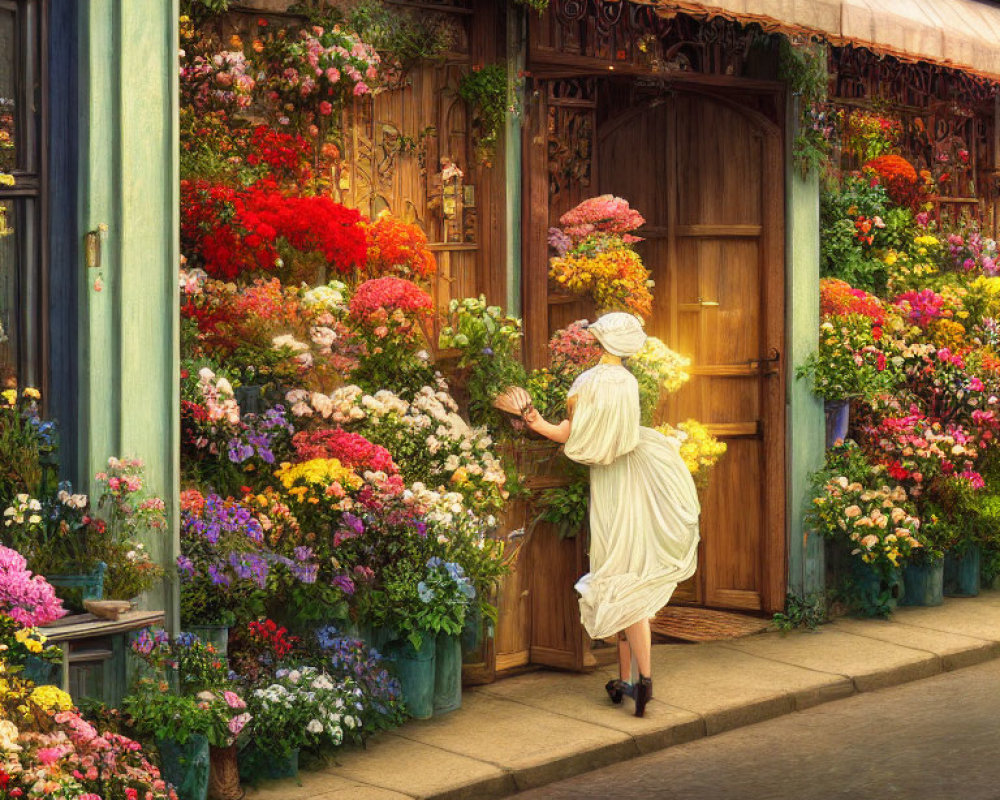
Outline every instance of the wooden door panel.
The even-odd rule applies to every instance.
[[[773,610],[781,605],[785,575],[783,378],[765,378],[764,361],[780,346],[783,329],[783,279],[780,200],[783,189],[777,128],[729,99],[681,90],[646,109],[625,109],[626,125],[619,118],[602,131],[600,191],[622,195],[647,218],[639,250],[655,281],[653,312],[646,329],[692,360],[691,381],[661,404],[657,418],[675,424],[692,417],[706,424],[730,448],[714,472],[704,495],[698,572],[676,590],[674,601],[750,610]]]
[[[676,99],[677,133],[675,150],[678,188],[676,225],[732,224],[760,224],[762,214],[761,135],[752,122],[729,107],[700,95],[679,94]]]
[[[761,608],[760,592],[762,493],[756,489],[762,482],[760,439],[755,436],[748,438],[725,438],[728,448],[726,455],[717,466],[705,496],[702,524],[705,534],[705,602],[709,605],[728,605],[738,594],[740,598],[739,608]]]

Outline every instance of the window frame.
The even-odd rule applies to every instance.
[[[0,0],[0,11],[13,12],[15,16],[15,109],[28,109],[30,113],[16,113],[14,187],[0,186],[0,201],[10,201],[15,207],[13,237],[15,241],[17,268],[15,279],[16,309],[8,335],[14,339],[16,376],[20,385],[41,388],[44,404],[48,406],[50,333],[48,308],[49,216],[47,184],[48,174],[48,0]]]

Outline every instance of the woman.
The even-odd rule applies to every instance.
[[[616,312],[604,315],[588,328],[605,351],[598,365],[579,376],[568,392],[568,418],[557,425],[546,422],[532,405],[526,392],[518,392],[523,418],[533,431],[564,444],[566,456],[579,463],[590,465],[590,572],[577,582],[582,623],[594,640],[617,634],[620,680],[608,682],[606,689],[614,704],[621,704],[624,693],[634,697],[635,715],[641,717],[652,694],[650,618],[666,605],[678,583],[693,575],[696,567],[700,507],[694,484],[674,441],[651,429],[641,427],[638,382],[621,361],[636,354],[647,339],[640,320],[631,314]],[[638,668],[639,682],[631,684],[633,658]]]

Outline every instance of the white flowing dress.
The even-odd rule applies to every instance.
[[[654,616],[668,602],[678,583],[690,577],[696,570],[700,506],[693,480],[679,453],[677,442],[654,430],[640,426],[638,382],[623,365],[598,365],[579,376],[568,393],[577,398],[565,452],[571,460],[590,466],[590,571],[577,582],[582,623],[592,638],[606,638],[635,623]]]

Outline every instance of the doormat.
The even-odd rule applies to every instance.
[[[651,630],[655,637],[672,640],[680,640],[690,642],[704,642],[736,638],[762,632],[770,626],[770,620],[764,618],[742,614],[695,607],[675,606],[667,606],[660,610],[651,624]]]

